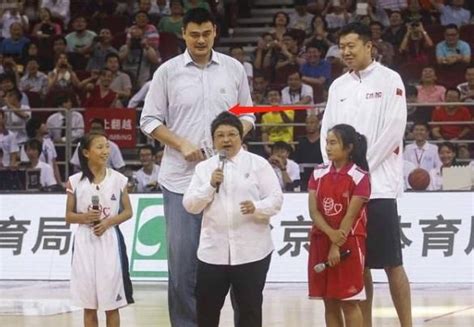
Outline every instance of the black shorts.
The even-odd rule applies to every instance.
[[[395,199],[373,199],[368,202],[367,209],[367,228],[366,251],[366,267],[376,269],[381,269],[387,267],[395,267],[403,264],[400,234],[400,223],[397,210],[397,204]]]

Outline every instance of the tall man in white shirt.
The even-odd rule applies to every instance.
[[[438,146],[434,144],[427,142],[429,134],[429,125],[425,122],[415,122],[413,126],[413,134],[415,142],[406,146],[403,154],[404,160],[408,161],[414,164],[418,168],[422,168],[428,172],[433,169],[441,167],[442,164],[439,157],[438,152]]]
[[[216,33],[215,19],[206,9],[192,9],[187,12],[183,19],[183,37],[187,48],[184,53],[169,60],[159,67],[154,75],[145,101],[140,123],[143,132],[166,145],[159,175],[159,182],[163,190],[164,208],[167,226],[169,281],[169,313],[172,327],[195,327],[197,323],[195,294],[197,259],[196,253],[198,246],[200,231],[200,214],[196,215],[189,214],[184,208],[182,202],[183,194],[191,180],[196,164],[204,159],[206,153],[213,154],[212,136],[208,127],[217,115],[238,103],[245,106],[252,105],[248,82],[243,66],[237,60],[212,50]],[[255,119],[253,115],[241,116],[245,135],[252,127]]]
[[[400,229],[396,201],[397,196],[403,191],[402,149],[407,113],[404,86],[399,74],[374,61],[371,55],[372,45],[370,28],[360,23],[352,23],[343,27],[340,32],[339,44],[343,59],[350,70],[334,81],[329,90],[328,101],[322,121],[321,136],[321,146],[324,160],[328,161],[325,148],[328,129],[339,123],[351,124],[357,131],[366,136],[368,143],[367,157],[370,169],[372,188],[371,198],[368,205],[366,273],[365,284],[367,299],[362,306],[365,326],[371,326],[371,313],[373,290],[370,268],[385,270],[390,286],[391,295],[402,327],[412,327],[410,291],[409,282],[403,267],[400,237]]]

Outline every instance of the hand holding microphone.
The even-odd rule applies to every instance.
[[[225,149],[221,149],[218,154],[219,158],[219,164],[218,169],[215,170],[211,179],[211,186],[212,184],[216,189],[216,193],[219,193],[220,186],[223,181],[224,176],[223,171],[225,163],[227,159],[227,152]],[[214,174],[216,174],[214,182],[214,185],[212,182],[213,182]]]
[[[316,273],[320,273],[324,271],[326,268],[336,265],[334,264],[331,265],[330,260],[328,255],[328,261],[327,261],[323,263],[316,264],[313,268]],[[348,249],[340,253],[340,260],[342,260],[349,256],[351,253],[352,252]]]
[[[88,213],[87,219],[87,223],[89,223],[95,226],[96,225],[100,222],[100,211],[99,196],[94,194],[91,198],[92,208]]]

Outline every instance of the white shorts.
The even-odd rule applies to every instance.
[[[93,234],[92,228],[87,225],[79,225],[75,234],[72,258],[71,278],[70,282],[72,301],[74,305],[87,309],[93,309],[107,311],[118,309],[134,302],[132,295],[132,285],[130,279],[128,268],[128,262],[125,244],[122,234],[117,226],[107,229],[103,235],[99,237]]]

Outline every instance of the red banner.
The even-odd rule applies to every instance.
[[[136,148],[136,118],[137,114],[134,109],[120,108],[87,108],[85,112],[85,129],[87,133],[90,128],[91,121],[94,119],[101,119],[104,121],[105,131],[111,141],[115,142],[121,148]]]

